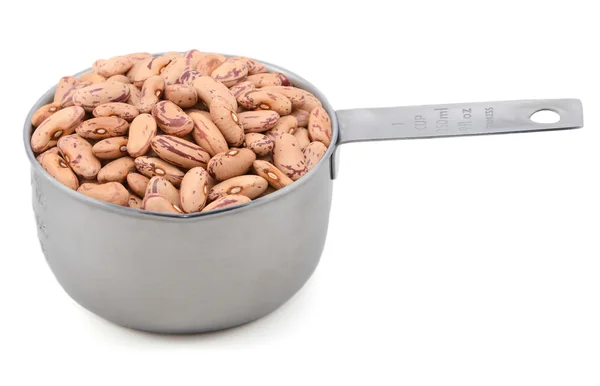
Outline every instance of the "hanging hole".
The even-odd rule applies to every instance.
[[[560,118],[560,116],[557,112],[550,110],[539,110],[531,115],[530,118],[533,122],[545,124],[550,124],[554,123],[559,122]]]

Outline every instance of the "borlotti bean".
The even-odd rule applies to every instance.
[[[269,73],[263,64],[247,57],[231,57],[192,50],[183,53],[170,52],[156,57],[144,52],[116,56],[95,61],[91,71],[78,77],[66,76],[59,80],[52,102],[33,112],[31,146],[44,171],[69,188],[98,200],[135,209],[179,215],[229,208],[256,200],[291,184],[316,166],[326,153],[332,139],[331,119],[318,99],[308,91],[294,87],[286,76],[278,72]]]

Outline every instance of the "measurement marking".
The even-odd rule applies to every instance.
[[[392,123],[393,126],[398,125],[404,125],[404,123]]]

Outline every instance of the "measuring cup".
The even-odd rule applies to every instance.
[[[280,67],[265,63],[268,70],[282,72],[296,86],[310,91],[319,99],[330,116],[333,130],[331,146],[318,164],[302,178],[280,190],[242,206],[210,212],[182,215],[145,212],[96,200],[67,188],[49,175],[36,160],[29,143],[32,132],[31,118],[34,111],[52,101],[55,87],[44,94],[31,109],[24,126],[25,149],[31,165],[33,204],[39,240],[48,264],[62,287],[77,303],[101,317],[120,325],[140,330],[164,333],[197,333],[229,328],[253,321],[274,311],[288,300],[306,283],[318,264],[326,238],[332,195],[332,187],[339,164],[335,150],[346,142],[494,134],[580,128],[583,124],[581,101],[573,99],[510,101],[407,107],[375,108],[336,111],[319,90],[306,80]],[[539,110],[552,110],[560,115],[560,121],[552,124],[535,123],[529,117]]]

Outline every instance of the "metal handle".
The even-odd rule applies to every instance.
[[[583,127],[583,109],[581,101],[577,99],[550,99],[546,100],[533,100],[486,102],[383,108],[341,110],[336,112],[339,128],[339,136],[338,145],[351,142],[398,139],[409,139],[496,134],[572,129]],[[538,123],[531,120],[532,114],[544,110],[555,111],[561,118],[557,123]],[[332,160],[332,178],[337,176],[337,150]]]

